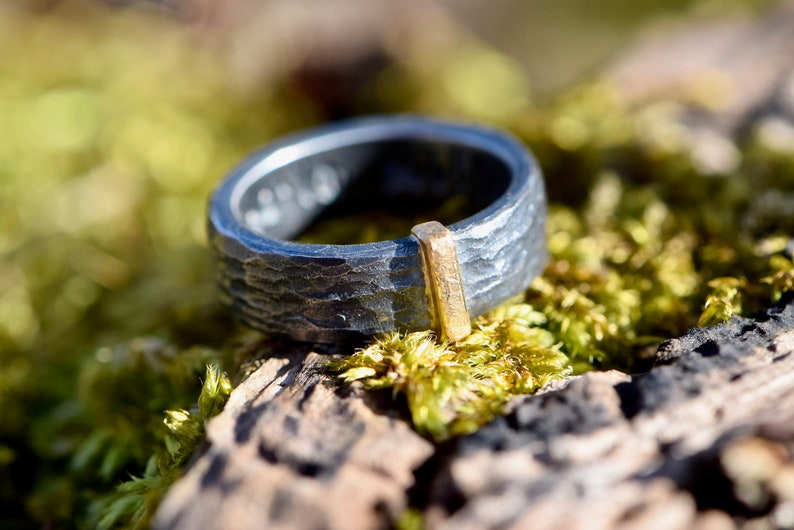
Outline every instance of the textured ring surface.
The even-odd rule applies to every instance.
[[[260,149],[237,166],[217,188],[209,205],[209,241],[216,260],[220,287],[239,318],[253,328],[303,341],[327,343],[356,342],[384,331],[428,329],[431,325],[418,240],[413,236],[367,244],[343,245],[304,244],[291,241],[317,218],[380,204],[434,207],[449,197],[462,196],[471,200],[473,214],[448,226],[455,244],[469,317],[477,316],[525,289],[546,263],[545,235],[546,197],[541,172],[535,160],[520,143],[508,135],[484,128],[413,117],[398,116],[359,119],[338,123],[282,138]]]

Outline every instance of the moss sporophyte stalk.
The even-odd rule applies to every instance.
[[[0,325],[0,526],[113,527],[144,526],[170,483],[178,476],[202,440],[205,422],[220,410],[232,386],[222,373],[239,370],[240,342],[251,343],[217,303],[203,235],[206,198],[219,177],[248,151],[279,133],[304,127],[320,119],[306,99],[284,91],[284,78],[251,93],[233,88],[219,59],[194,43],[189,32],[167,19],[82,5],[54,9],[49,15],[0,19],[0,123],[15,132],[0,142]],[[473,321],[473,334],[457,344],[443,343],[427,332],[380,337],[368,347],[332,361],[340,382],[390,393],[407,404],[416,430],[437,441],[468,433],[499,415],[512,397],[535,391],[547,382],[594,369],[647,369],[659,342],[697,325],[712,325],[790,298],[793,288],[794,146],[784,146],[750,123],[740,141],[727,138],[733,162],[715,173],[692,157],[690,131],[680,117],[697,103],[672,99],[631,108],[607,81],[579,84],[541,104],[532,100],[526,75],[517,64],[466,35],[449,34],[449,43],[429,54],[410,46],[389,69],[378,112],[411,111],[488,123],[514,132],[536,152],[545,173],[552,203],[547,222],[550,265],[523,295]],[[361,242],[406,235],[417,221],[372,212],[363,219],[337,219],[315,227],[309,240]],[[474,83],[458,94],[459,79],[479,79],[486,70],[511,83]],[[454,197],[433,218],[448,224],[461,208]],[[254,355],[268,357],[265,346]]]

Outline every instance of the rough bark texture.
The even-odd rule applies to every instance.
[[[646,374],[631,376],[615,372],[585,374],[516,401],[506,416],[454,443],[436,448],[360,392],[343,388],[323,368],[325,356],[298,351],[267,360],[234,391],[225,411],[208,425],[208,448],[170,492],[157,515],[157,528],[324,528],[365,529],[386,527],[409,505],[426,510],[428,527],[441,529],[514,528],[731,528],[747,520],[770,528],[794,525],[794,442],[794,303],[772,309],[755,321],[736,318],[726,325],[694,330],[659,347],[659,364]]]
[[[770,311],[757,321],[736,318],[726,325],[696,330],[659,347],[659,364],[648,373],[631,377],[620,373],[591,373],[566,381],[562,388],[518,400],[509,414],[463,440],[438,467],[429,498],[431,528],[624,528],[733,528],[731,517],[750,518],[768,515],[782,526],[794,524],[788,503],[794,501],[794,466],[790,449],[794,419],[794,305]]]

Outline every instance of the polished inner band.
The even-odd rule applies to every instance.
[[[217,259],[220,285],[239,318],[254,328],[300,340],[335,343],[357,341],[385,331],[436,328],[444,337],[457,341],[462,323],[525,289],[545,264],[545,193],[538,166],[524,148],[511,137],[490,130],[410,117],[358,119],[320,128],[276,141],[242,162],[217,189],[210,203],[209,225],[210,242]],[[361,245],[314,245],[291,241],[319,218],[372,210],[389,210],[412,218],[433,209],[449,197],[464,197],[468,207],[462,220],[452,224],[442,233],[418,224],[412,237]],[[455,274],[427,267],[434,260]],[[433,244],[448,249],[434,255]],[[455,295],[449,287],[456,282],[460,285]],[[443,292],[448,295],[426,296],[426,292]],[[454,263],[450,260],[449,247],[454,251]],[[439,325],[446,318],[456,322]],[[435,277],[442,283],[432,286]]]
[[[287,240],[294,239],[316,220],[350,213],[363,214],[369,211],[387,211],[409,218],[434,210],[445,200],[454,197],[466,199],[464,216],[473,214],[488,206],[504,193],[510,182],[509,168],[496,156],[473,146],[456,144],[429,138],[386,138],[373,141],[364,139],[353,145],[317,145],[318,152],[311,152],[311,145],[305,145],[303,154],[289,163],[271,169],[263,168],[268,178],[259,178],[254,171],[250,182],[241,181],[231,199],[233,212],[239,223],[264,236]]]

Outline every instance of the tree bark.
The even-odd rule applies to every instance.
[[[767,310],[757,321],[735,318],[728,324],[692,331],[659,347],[659,364],[646,374],[631,376],[617,372],[587,373],[512,402],[508,414],[467,437],[436,447],[411,430],[402,418],[382,406],[357,387],[344,387],[324,368],[327,356],[297,350],[267,359],[235,390],[223,413],[208,424],[208,448],[169,493],[157,514],[155,528],[223,528],[368,529],[386,528],[410,505],[425,511],[427,527],[442,529],[517,528],[734,528],[734,521],[758,520],[772,528],[793,522],[791,511],[794,500],[794,303]]]
[[[325,368],[328,356],[293,347],[290,351],[268,358],[234,390],[223,412],[207,425],[207,450],[194,463],[186,475],[173,486],[157,515],[155,528],[287,529],[294,528],[359,529],[380,527],[400,514],[407,506],[407,490],[414,482],[413,470],[433,455],[433,445],[415,433],[402,419],[382,410],[360,390],[344,388]]]
[[[768,311],[757,321],[735,318],[729,324],[694,330],[683,337],[666,342],[659,348],[659,364],[647,374],[631,376],[616,372],[592,373],[565,381],[562,388],[517,400],[510,413],[459,442],[438,468],[428,499],[430,528],[566,528],[570,529],[633,528],[733,528],[736,520],[760,519],[794,524],[789,511],[794,498],[792,452],[794,418],[794,304]]]

